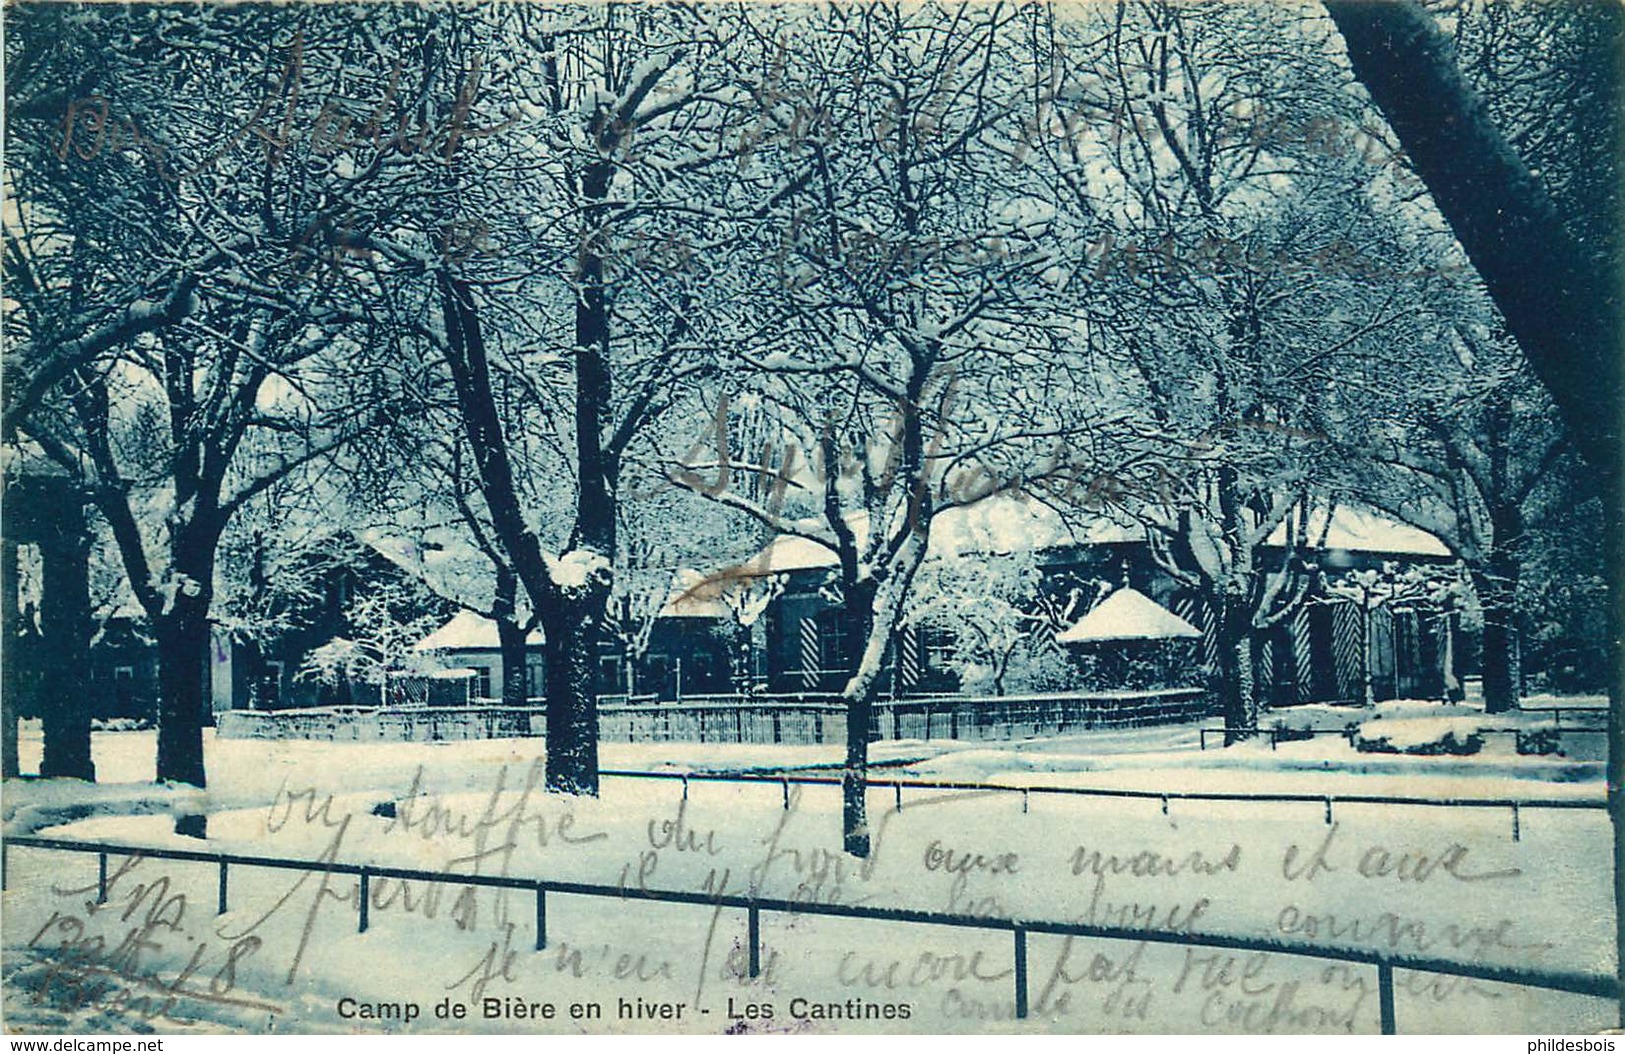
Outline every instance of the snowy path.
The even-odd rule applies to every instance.
[[[210,742],[209,846],[218,850],[604,883],[667,889],[746,891],[791,898],[1315,942],[1469,961],[1602,973],[1612,970],[1608,824],[1600,811],[1530,810],[1517,843],[1500,811],[1343,805],[1331,827],[1313,805],[1176,802],[1165,816],[1157,802],[1033,796],[1025,813],[1019,795],[910,791],[898,813],[887,791],[870,795],[878,850],[866,866],[839,854],[837,794],[829,787],[801,788],[786,812],[778,784],[691,783],[686,802],[677,781],[607,780],[600,800],[567,800],[529,791],[539,744],[526,740],[427,745]],[[230,1000],[171,1008],[226,1028],[366,1029],[372,1022],[342,1017],[340,999],[416,1001],[425,1013],[410,1028],[456,1030],[431,1009],[448,996],[479,1012],[486,997],[555,1003],[558,1019],[481,1019],[479,1028],[631,1030],[638,1020],[617,1021],[617,998],[688,1006],[659,1028],[714,1032],[730,1027],[819,1030],[834,1026],[806,1012],[854,996],[911,1017],[862,1021],[865,1030],[1375,1031],[1378,1007],[1370,971],[1281,954],[1241,955],[1133,942],[1031,938],[1032,1019],[1013,1021],[1010,935],[796,915],[764,917],[765,977],[743,978],[743,911],[550,896],[548,950],[536,954],[529,895],[377,880],[371,888],[371,931],[355,933],[356,880],[241,868],[231,872],[231,913],[214,919],[215,867],[147,860],[114,874],[110,911],[60,887],[95,885],[94,860],[13,848],[6,900],[7,1017],[43,1025],[54,1012],[30,1000],[83,975],[48,967],[65,936],[95,935],[117,948],[163,894],[185,898],[147,936],[139,967],[171,980],[201,954],[190,988],[208,991],[211,978]],[[1567,1031],[1606,1026],[1612,1009],[1599,999],[1400,973],[1400,1030]],[[814,764],[818,749],[661,747],[607,747],[606,766]],[[168,816],[91,815],[46,831],[54,836],[197,847],[173,834]],[[1137,767],[1060,775],[1161,784],[1241,774],[1154,761],[1201,754],[1166,750],[1166,740]],[[137,780],[150,763],[151,735],[97,736],[102,775]],[[998,775],[1008,760],[1075,757],[1075,746],[1024,744],[976,762],[949,751],[913,770],[953,768]],[[36,781],[6,787],[11,822],[65,806],[71,790]],[[1513,773],[1472,779],[1515,785],[1525,794],[1597,794],[1598,784],[1542,782],[1515,765]],[[1387,776],[1255,770],[1246,775],[1256,788],[1330,776],[1369,788]],[[774,1018],[727,1018],[730,1002],[773,1007]],[[601,1002],[606,1019],[570,1021],[569,1003]],[[122,961],[99,975],[128,996],[130,964]],[[1461,786],[1459,775],[1405,778],[1405,785]],[[98,795],[154,796],[137,786],[96,790]]]

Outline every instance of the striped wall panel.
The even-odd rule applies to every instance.
[[[1313,659],[1309,610],[1307,606],[1301,606],[1294,615],[1290,624],[1290,638],[1296,674],[1296,693],[1298,701],[1305,701],[1310,697],[1313,680]]]
[[[1198,654],[1198,661],[1209,670],[1217,669],[1217,636],[1215,620],[1210,617],[1209,607],[1199,595],[1186,593],[1175,598],[1170,610],[1203,631]]]
[[[808,616],[799,619],[799,654],[801,665],[801,678],[804,686],[809,689],[815,689],[818,684],[819,654],[819,634],[816,618]]]
[[[1273,635],[1265,634],[1260,639],[1256,652],[1257,658],[1254,676],[1254,697],[1267,702],[1275,696],[1278,661],[1276,643]]]
[[[921,634],[919,628],[913,625],[907,625],[901,628],[899,639],[899,676],[901,687],[910,688],[917,686],[921,679]]]
[[[1360,651],[1360,625],[1361,613],[1353,603],[1343,603],[1333,606],[1333,652],[1335,672],[1335,681],[1342,696],[1346,698],[1357,698],[1360,693],[1361,668]]]

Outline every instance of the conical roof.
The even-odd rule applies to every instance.
[[[1201,637],[1201,632],[1187,621],[1168,610],[1135,589],[1125,586],[1110,595],[1071,627],[1058,635],[1057,640],[1064,643],[1093,643],[1113,641],[1151,640]]]

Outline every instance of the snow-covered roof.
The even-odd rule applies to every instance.
[[[709,580],[697,570],[683,569],[675,574],[667,597],[658,613],[659,618],[700,618],[731,619],[734,613],[721,597],[731,581],[720,583]]]
[[[1122,524],[1100,515],[1078,524],[1067,522],[1048,504],[1012,495],[997,495],[968,506],[956,507],[932,518],[929,554],[934,557],[1013,552],[1081,544],[1105,544],[1144,540],[1144,527]],[[799,536],[780,535],[742,565],[740,571],[751,576],[837,566],[837,553],[818,542]],[[869,514],[857,511],[846,519],[860,539],[868,530]]]
[[[1064,643],[1090,643],[1132,640],[1152,640],[1201,637],[1201,632],[1188,622],[1136,590],[1125,586],[1110,595],[1071,627],[1058,635],[1057,640]]]
[[[1325,508],[1318,508],[1310,512],[1308,538],[1317,542],[1326,529],[1325,549],[1356,552],[1447,557],[1451,555],[1449,549],[1437,538],[1423,530],[1371,510],[1338,503],[1333,510],[1328,531]],[[1268,545],[1284,545],[1287,527],[1283,523],[1268,537]]]
[[[1120,522],[1104,515],[1063,517],[1047,504],[1015,495],[998,495],[969,506],[951,509],[936,516],[931,523],[930,556],[945,557],[1144,541],[1144,527]],[[1327,549],[1400,555],[1450,556],[1444,544],[1427,532],[1374,511],[1341,504],[1334,509],[1324,545]],[[742,575],[754,577],[775,573],[832,567],[839,563],[836,553],[819,542],[803,537],[782,534],[737,568]],[[1327,520],[1324,508],[1311,512],[1309,538],[1318,542]],[[869,516],[859,511],[847,519],[860,538],[867,532]],[[1284,523],[1271,534],[1267,544],[1282,545],[1287,534]],[[822,530],[821,520],[809,529]]]
[[[459,611],[446,623],[420,640],[413,648],[417,651],[454,650],[495,650],[501,647],[497,624],[492,620],[472,611],[464,609]],[[526,645],[539,645],[545,640],[539,627],[526,636]]]

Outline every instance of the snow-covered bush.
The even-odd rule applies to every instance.
[[[91,723],[92,731],[109,732],[122,732],[147,730],[154,727],[153,722],[150,718],[142,717],[115,717],[111,718],[92,718]]]
[[[1481,716],[1474,717],[1399,718],[1385,719],[1378,717],[1362,724],[1352,739],[1356,750],[1363,752],[1416,755],[1423,756],[1477,754],[1483,747],[1483,737],[1480,731]]]
[[[1551,728],[1521,729],[1516,732],[1516,752],[1520,755],[1535,755],[1539,756],[1563,754],[1561,733],[1556,727]]]

